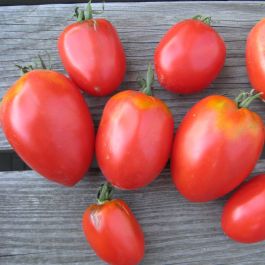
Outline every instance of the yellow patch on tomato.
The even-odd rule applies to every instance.
[[[148,109],[153,107],[157,105],[156,99],[150,96],[148,96],[142,95],[144,96],[136,96],[132,98],[132,101],[138,108],[143,109]]]
[[[161,100],[151,96],[149,96],[141,92],[132,90],[127,90],[119,93],[118,93],[112,97],[112,99],[117,100],[126,100],[130,101],[138,108],[144,110],[160,107],[162,109],[168,114],[172,115],[170,110],[166,104],[162,101]]]
[[[222,110],[222,109],[226,110],[228,106],[230,108],[232,102],[230,100],[223,96],[212,96],[212,99],[207,102],[206,106],[212,109],[214,109],[218,111]]]
[[[219,126],[226,135],[228,137],[231,139],[235,139],[245,134],[249,134],[255,136],[259,134],[260,132],[260,123],[259,118],[255,116],[252,112],[247,109],[242,108],[234,111],[230,113],[229,111],[225,116],[221,115],[220,119],[218,119],[218,124]]]
[[[2,102],[3,103],[7,101],[9,101],[13,99],[21,90],[23,87],[25,80],[25,75],[23,76],[17,81],[15,83],[7,92],[4,96]]]

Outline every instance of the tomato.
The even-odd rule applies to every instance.
[[[108,20],[104,19],[93,19],[92,14],[93,12],[89,2],[86,12],[82,11],[76,13],[79,18],[79,21],[66,27],[59,37],[58,44],[59,53],[63,64],[71,79],[82,89],[92,95],[97,96],[104,96],[112,92],[119,87],[124,78],[126,67],[125,53],[116,30]]]
[[[180,125],[176,134],[172,155],[171,164],[172,177],[175,184],[180,193],[190,201],[199,202],[204,202],[212,200],[222,196],[234,189],[237,186],[249,175],[255,166],[263,148],[264,142],[264,125],[262,120],[258,115],[247,108],[251,101],[260,95],[247,95],[244,93],[237,98],[238,103],[224,96],[214,95],[206,97],[193,106],[186,115]]]
[[[225,233],[232,239],[239,242],[244,243],[252,243],[261,241],[265,239],[265,174],[263,174],[255,177],[240,187],[238,191],[235,192],[225,205],[222,216],[222,227]]]
[[[109,99],[103,111],[102,118],[99,125],[96,141],[96,155],[99,166],[103,174],[114,186],[125,189],[135,189],[145,186],[155,179],[160,173],[168,160],[170,154],[173,136],[174,124],[172,114],[164,102],[150,95],[152,69],[149,67],[147,78],[148,81],[143,92],[139,91],[128,90],[118,93]]]
[[[253,27],[248,36],[246,46],[246,61],[247,71],[250,82],[252,86],[255,90],[263,93],[262,98],[265,99],[265,56],[264,52],[265,46],[265,19],[262,19]]]
[[[161,86],[170,91],[182,94],[189,94],[200,91],[209,86],[209,85],[217,76],[221,70],[225,62],[226,50],[224,42],[218,33],[209,25],[209,18],[201,18],[201,16],[197,16],[197,19],[188,19],[175,24],[162,38],[155,51],[154,57],[156,73]]]
[[[9,142],[21,158],[33,169],[45,177],[51,180],[67,186],[71,186],[78,182],[89,168],[94,152],[94,127],[89,110],[81,94],[75,85],[68,78],[61,74],[50,70],[34,70],[27,73],[18,80],[7,92],[2,100],[1,109],[1,124],[4,132]]]
[[[116,265],[136,265],[141,261],[144,255],[144,235],[140,225],[127,204],[121,199],[110,199],[111,188],[108,184],[103,185],[99,194],[98,204],[93,204],[87,208],[83,216],[83,230],[87,240],[98,256],[103,260],[109,264]]]

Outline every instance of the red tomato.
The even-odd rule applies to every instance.
[[[66,27],[59,37],[58,46],[61,59],[66,70],[73,81],[82,89],[92,95],[97,96],[103,96],[109,94],[119,87],[124,78],[126,67],[126,62],[124,50],[120,41],[118,34],[112,24],[107,19],[92,19],[92,13],[87,20],[84,16],[81,20]]]
[[[261,241],[265,239],[265,174],[255,177],[246,183],[235,192],[225,205],[222,217],[222,227],[225,233],[232,239],[242,243],[252,243]]]
[[[246,59],[247,71],[250,82],[252,86],[255,90],[263,93],[262,97],[265,99],[265,56],[264,52],[265,48],[265,19],[260,20],[252,29],[249,34],[247,39],[246,50]]]
[[[99,127],[96,140],[96,155],[99,166],[106,178],[110,182],[115,186],[125,189],[135,189],[145,186],[155,179],[160,173],[168,160],[171,149],[173,136],[174,124],[172,114],[164,102],[156,98],[139,91],[128,90],[119,93],[110,98],[105,107]]]
[[[222,196],[232,190],[242,182],[251,172],[255,166],[263,148],[264,142],[264,125],[262,119],[255,113],[247,109],[250,100],[255,98],[258,95],[246,97],[237,107],[236,102],[224,96],[213,95],[205,98],[194,105],[186,115],[180,125],[175,138],[171,162],[171,168],[173,180],[177,188],[183,196],[192,201],[197,202],[203,202],[212,200]]]
[[[68,186],[72,186],[80,180],[88,169],[91,162],[94,150],[94,127],[89,110],[77,87],[67,78],[63,74],[48,70],[33,70],[20,78],[8,91],[2,100],[1,111],[1,122],[3,130],[8,140],[20,157],[33,169],[42,175],[49,179]]]
[[[87,240],[98,256],[103,260],[109,264],[116,265],[136,265],[141,261],[144,255],[144,235],[140,226],[137,220],[128,206],[123,200],[117,199],[111,200],[107,197],[103,201],[99,200],[99,204],[94,204],[87,208],[83,216],[83,229]]]
[[[218,33],[210,26],[205,22],[195,19],[188,19],[175,24],[164,36],[156,48],[154,57],[156,73],[161,86],[170,91],[182,94],[188,94],[201,91],[209,85],[217,76],[221,70],[225,62],[226,50],[224,42]]]

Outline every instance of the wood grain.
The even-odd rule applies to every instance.
[[[1,184],[0,191],[0,265],[40,265],[44,264],[55,265],[70,264],[81,265],[89,264],[93,265],[102,264],[97,258],[86,242],[81,227],[81,220],[83,212],[89,204],[94,203],[97,189],[104,180],[99,171],[93,170],[78,184],[73,188],[66,188],[48,181],[31,171],[0,173]],[[203,264],[207,265],[236,264],[264,264],[265,255],[264,251],[265,243],[250,245],[234,243],[223,234],[220,225],[220,217],[225,198],[213,202],[201,204],[191,203],[182,198],[172,185],[169,171],[166,169],[156,181],[146,188],[136,191],[116,191],[115,197],[119,197],[127,201],[138,219],[144,230],[146,242],[146,255],[142,264],[158,265],[165,264]],[[263,160],[256,166],[255,173],[265,172],[265,161]]]
[[[112,21],[119,33],[127,54],[127,74],[125,80],[120,89],[130,88],[137,89],[136,79],[139,74],[143,74],[149,61],[152,61],[153,52],[156,45],[167,29],[179,20],[194,16],[198,13],[213,16],[213,25],[226,41],[227,47],[227,57],[224,69],[220,75],[210,87],[202,93],[189,96],[181,96],[167,92],[155,83],[155,95],[166,101],[174,115],[176,128],[190,106],[207,95],[215,93],[227,95],[233,97],[241,91],[250,89],[245,69],[245,42],[247,34],[252,26],[265,15],[265,5],[261,2],[198,2],[194,3],[182,2],[145,3],[106,3],[104,16]],[[0,98],[19,75],[14,63],[28,63],[39,53],[44,55],[47,50],[51,56],[54,69],[63,72],[63,68],[57,54],[57,38],[64,27],[72,22],[71,16],[76,5],[13,6],[7,7],[0,7],[0,81]],[[100,98],[85,96],[96,124],[98,124],[104,105],[108,97]],[[257,101],[252,105],[252,109],[264,116],[265,112],[265,105]],[[0,133],[0,150],[6,150],[11,148],[2,133]],[[101,9],[101,4],[95,4],[96,8]]]
[[[4,5],[8,6],[15,5],[32,5],[49,4],[53,4],[66,3],[70,4],[71,3],[85,3],[88,1],[80,0],[1,0],[0,5],[0,6],[4,6]],[[141,0],[113,0],[110,2],[141,2]],[[145,0],[145,2],[160,2],[157,0]],[[103,1],[99,0],[93,0],[93,3],[97,2],[101,3]],[[166,0],[169,1],[175,1],[173,0]],[[183,0],[185,1],[187,0]]]
[[[78,265],[97,265],[102,264],[86,243],[81,228],[81,220],[83,212],[88,205],[94,202],[98,186],[104,181],[98,169],[92,169],[88,176],[74,188],[66,188],[47,181],[32,171],[0,173],[0,265],[61,265],[65,264]],[[176,2],[166,3],[107,3],[105,15],[117,28],[126,50],[128,69],[125,81],[119,89],[132,88],[137,90],[136,77],[145,71],[147,63],[152,60],[154,48],[166,30],[177,21],[199,13],[214,17],[213,25],[224,38],[228,47],[225,67],[220,75],[210,87],[202,93],[190,96],[180,96],[165,91],[155,84],[155,95],[166,101],[174,115],[176,128],[189,107],[204,96],[216,93],[233,97],[241,90],[250,88],[245,69],[245,40],[249,30],[265,14],[265,4],[260,2]],[[115,196],[125,199],[131,207],[144,229],[146,240],[146,255],[142,264],[163,265],[191,265],[195,264],[214,265],[233,264],[242,265],[263,265],[265,260],[264,243],[245,245],[234,243],[223,234],[220,228],[220,217],[225,198],[205,204],[190,203],[180,196],[171,183],[168,166],[158,179],[146,188],[132,192],[117,191]],[[45,5],[43,6],[28,6],[0,7],[0,98],[19,75],[13,64],[30,62],[38,53],[43,54],[48,50],[51,56],[54,69],[64,72],[57,54],[56,41],[64,26],[72,22],[71,16],[74,5]],[[103,107],[108,97],[100,98],[85,96],[97,125],[100,118]],[[264,118],[265,106],[257,100],[251,107]],[[12,150],[4,136],[0,132],[0,150]],[[253,174],[265,172],[265,160],[260,160]],[[102,6],[97,4],[98,9]]]

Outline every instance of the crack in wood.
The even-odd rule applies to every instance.
[[[36,252],[26,253],[10,254],[0,254],[0,258],[12,257],[21,256],[33,255],[44,254],[54,252],[52,251],[46,251],[42,252]]]

